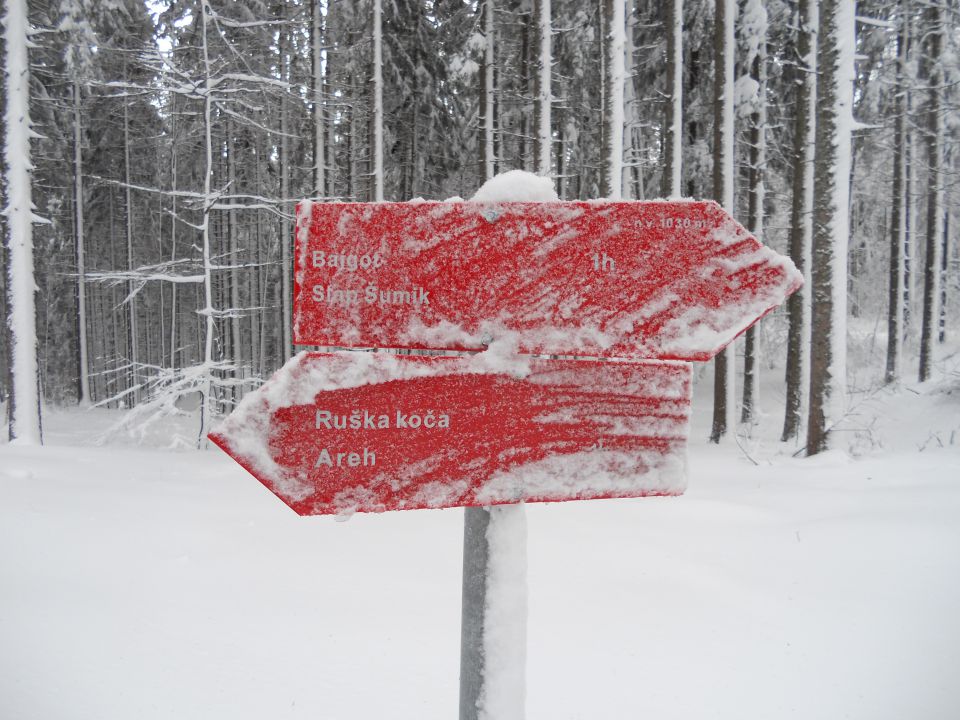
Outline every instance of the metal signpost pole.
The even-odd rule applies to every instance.
[[[483,685],[484,667],[483,644],[484,620],[484,608],[486,596],[489,547],[486,533],[489,526],[490,514],[488,508],[466,507],[464,513],[461,643],[459,720],[478,720],[478,702]]]

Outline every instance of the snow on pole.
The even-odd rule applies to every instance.
[[[489,511],[489,522],[486,529],[487,549],[487,565],[485,591],[485,617],[483,639],[484,681],[478,701],[478,720],[523,720],[525,704],[526,629],[527,617],[527,528],[524,504],[494,506]]]
[[[26,444],[41,443],[36,326],[35,285],[32,233],[33,214],[30,142],[28,37],[29,27],[25,0],[7,0],[3,24],[4,28],[6,92],[5,133],[5,159],[7,167],[7,204],[4,210],[7,221],[9,317],[13,401],[10,422],[10,438]]]
[[[373,156],[374,163],[373,174],[374,189],[373,198],[374,202],[382,202],[384,198],[383,117],[383,88],[382,65],[382,0],[374,0],[373,9],[373,82],[374,101]]]

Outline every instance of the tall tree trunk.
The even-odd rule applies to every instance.
[[[734,110],[733,106],[734,70],[734,33],[735,5],[733,0],[715,0],[714,63],[714,87],[713,100],[714,118],[713,191],[714,199],[730,213],[734,214]],[[718,444],[723,437],[735,430],[735,355],[732,343],[715,357],[713,420],[710,441]]]
[[[6,54],[4,62],[6,90],[4,151],[5,155],[7,203],[6,207],[8,292],[11,383],[9,437],[25,444],[39,444],[41,440],[40,402],[36,330],[35,281],[32,228],[33,216],[30,141],[31,132],[30,107],[30,81],[28,57],[28,20],[26,0],[6,0],[6,11],[3,22]]]
[[[915,243],[914,233],[917,215],[915,204],[915,181],[916,165],[913,161],[915,156],[915,140],[911,122],[907,122],[905,156],[904,245],[903,257],[904,267],[903,294],[903,337],[906,338],[910,333],[912,314],[913,287],[914,283],[913,260]],[[912,92],[909,87],[911,78],[907,78],[906,101],[906,114],[908,119],[913,117]],[[913,43],[908,33],[907,54],[910,58],[910,49]]]
[[[358,149],[360,145],[360,122],[358,109],[361,102],[361,90],[355,82],[355,77],[351,72],[349,86],[353,102],[349,103],[345,110],[349,131],[346,135],[346,156],[349,168],[347,195],[351,200],[358,201],[362,200],[360,189],[360,154]]]
[[[943,123],[941,115],[941,99],[943,76],[941,61],[943,28],[940,5],[932,4],[925,10],[925,60],[929,67],[928,78],[929,87],[926,114],[927,125],[925,138],[928,163],[927,194],[926,249],[924,263],[924,285],[919,370],[919,379],[922,383],[931,377],[934,350],[935,328],[938,319],[937,304],[939,297],[938,285],[940,270],[939,252],[942,233],[942,165]]]
[[[622,182],[625,187],[624,195],[626,199],[643,199],[645,195],[642,163],[643,153],[643,136],[640,118],[640,104],[638,94],[635,61],[636,50],[637,0],[626,0],[626,18],[624,52],[624,76],[625,138],[627,163],[623,170]]]
[[[246,378],[247,367],[241,328],[241,276],[240,261],[239,220],[237,210],[232,209],[227,212],[229,272],[230,313],[230,344],[234,378]],[[233,123],[228,121],[226,125],[226,155],[228,184],[232,194],[239,194],[240,190],[237,185],[237,163],[236,152],[237,140]],[[238,385],[233,388],[235,403],[242,397],[242,387]]]
[[[535,156],[535,169],[538,174],[548,178],[552,173],[552,117],[551,112],[552,94],[552,33],[551,0],[535,0],[535,17],[539,40],[539,50],[536,81],[535,118],[536,131]]]
[[[667,36],[667,96],[664,140],[665,144],[662,192],[665,197],[676,198],[682,196],[682,172],[683,80],[683,0],[667,0],[666,32]]]
[[[124,178],[125,185],[124,196],[126,260],[128,270],[133,271],[137,268],[134,262],[133,214],[131,178],[129,119],[128,101],[124,98],[123,105]],[[131,279],[127,284],[128,324],[127,328],[129,353],[128,358],[131,365],[130,373],[132,390],[129,396],[131,402],[135,405],[140,401],[140,394],[139,388],[141,372],[139,357],[139,335],[137,322],[136,283]]]
[[[814,198],[814,228],[812,258],[812,315],[810,400],[806,443],[808,456],[828,449],[830,428],[841,418],[846,394],[846,319],[847,251],[849,235],[849,196],[853,93],[855,12],[853,3],[846,0],[822,0],[819,28],[815,179]]]
[[[519,169],[528,170],[529,166],[528,143],[530,139],[530,132],[527,102],[530,86],[530,57],[532,53],[530,38],[532,27],[536,25],[535,14],[527,11],[521,11],[519,21],[520,44],[519,59],[519,93],[520,98],[519,113],[519,126],[517,134],[517,161],[519,165]],[[533,0],[535,6],[537,0]]]
[[[87,328],[85,255],[84,220],[84,201],[82,147],[82,104],[81,85],[77,79],[73,83],[74,139],[74,228],[77,283],[76,295],[77,299],[78,351],[78,401],[81,406],[87,406],[91,400],[89,380],[89,362]]]
[[[799,24],[797,42],[798,67],[801,77],[797,90],[793,153],[794,163],[792,187],[789,255],[804,277],[804,286],[787,299],[788,329],[786,369],[786,392],[785,415],[782,440],[789,441],[799,436],[809,391],[809,370],[811,305],[810,271],[813,222],[814,161],[816,112],[817,56],[816,37],[819,21],[818,0],[802,0],[799,4]]]
[[[766,47],[767,23],[766,11],[761,0],[754,0],[746,6],[753,15],[751,22],[757,35],[757,48],[750,64],[750,76],[757,84],[757,93],[755,109],[750,118],[748,212],[748,228],[753,235],[762,240],[764,235],[764,206],[765,198],[767,109],[766,104],[767,74],[767,51]],[[760,340],[756,323],[746,331],[744,346],[744,384],[742,398],[741,423],[749,426],[756,420],[759,391]]]
[[[313,194],[317,199],[326,195],[326,160],[325,145],[326,131],[323,96],[324,83],[323,70],[323,18],[321,0],[312,0],[311,27],[312,87],[313,147],[314,172],[313,177]]]
[[[909,24],[909,0],[901,0],[897,47],[897,65],[893,153],[893,168],[888,286],[888,335],[886,357],[885,382],[890,383],[900,380],[903,336],[905,221],[906,197],[904,183],[906,167],[905,155],[907,130],[906,105],[906,71]]]
[[[624,116],[624,92],[625,0],[604,0],[603,48],[604,52],[603,75],[603,100],[602,117],[603,129],[602,155],[603,161],[600,193],[604,198],[619,200],[622,196],[623,138]]]
[[[202,395],[201,413],[198,440],[198,448],[202,446],[206,439],[207,430],[212,420],[213,408],[213,383],[212,368],[214,361],[213,353],[215,329],[213,294],[213,275],[211,225],[211,206],[213,202],[212,179],[214,169],[212,128],[213,82],[208,43],[209,6],[205,2],[201,4],[202,55],[204,72],[204,170],[202,231],[203,303],[200,317],[204,317],[203,348],[204,381],[201,389]]]
[[[947,278],[949,266],[950,229],[950,209],[951,205],[949,195],[943,204],[943,222],[942,245],[940,254],[941,262],[939,283],[940,291],[938,342],[942,344],[946,341]],[[944,168],[950,168],[949,150],[944,161]],[[949,189],[944,191],[949,193]]]
[[[177,150],[175,125],[176,121],[176,115],[171,118],[174,123],[173,140],[171,147],[171,185],[172,189],[171,198],[172,211],[171,215],[170,236],[171,247],[170,254],[171,263],[177,259],[177,225],[179,221],[177,215],[178,210],[177,195]],[[169,367],[175,370],[178,366],[179,321],[178,316],[178,283],[171,283],[170,333],[169,340]]]
[[[494,11],[493,0],[482,0],[481,9],[481,24],[485,41],[484,50],[479,72],[482,84],[480,96],[480,114],[481,137],[480,145],[481,175],[485,180],[494,177],[496,160],[494,138],[495,89],[494,80],[495,57],[494,52]]]
[[[383,120],[382,31],[382,0],[373,0],[373,127],[372,132],[373,172],[373,188],[371,200],[375,202],[383,202],[384,196]]]
[[[289,118],[290,109],[285,92],[280,92],[280,139],[279,148],[281,209],[282,215],[280,226],[281,298],[281,358],[284,363],[291,358],[293,353],[292,330],[292,227],[289,217],[291,210],[289,202],[290,196],[290,138],[291,130]],[[290,79],[290,54],[288,29],[280,30],[280,37],[278,45],[281,80],[288,83]]]

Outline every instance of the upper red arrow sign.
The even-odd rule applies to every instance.
[[[478,349],[495,339],[512,338],[520,352],[706,361],[802,284],[802,276],[788,259],[763,246],[714,202],[684,201],[497,203],[470,202],[376,203],[301,203],[298,209],[294,303],[294,342],[329,346],[455,349]]]

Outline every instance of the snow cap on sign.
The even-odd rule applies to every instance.
[[[521,170],[512,170],[497,175],[484,183],[472,197],[470,201],[483,202],[544,202],[557,201],[559,198],[555,190],[551,179]]]

